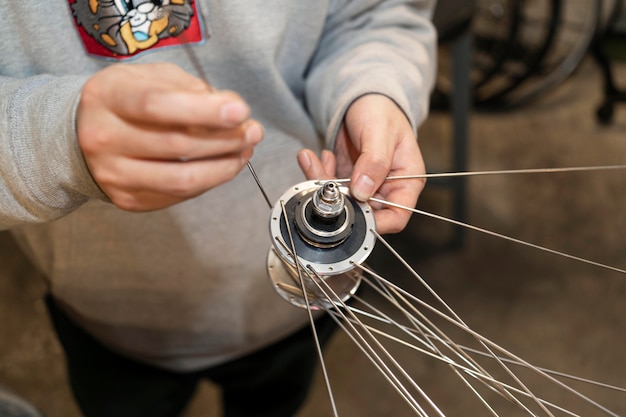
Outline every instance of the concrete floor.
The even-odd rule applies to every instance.
[[[474,232],[468,232],[462,249],[448,250],[444,245],[452,233],[450,225],[416,216],[406,231],[391,242],[471,327],[534,364],[626,387],[626,276]],[[469,180],[469,223],[554,249],[626,269],[626,176],[624,171],[480,177]],[[617,108],[614,125],[605,128],[595,124],[594,111],[600,99],[600,81],[597,69],[588,61],[571,80],[536,104],[507,114],[475,114],[471,125],[470,170],[486,170],[622,164],[626,158],[626,105]],[[40,296],[45,290],[42,279],[18,251],[7,233],[0,233],[0,381],[42,409],[48,417],[75,417],[80,416],[67,387],[61,350],[50,328]],[[339,333],[326,351],[326,361],[340,416],[410,416],[408,408],[346,336]],[[397,349],[394,353],[447,416],[475,416],[490,415],[458,381],[450,369],[418,353]],[[421,131],[420,139],[430,171],[446,171],[450,148],[450,124],[448,115],[434,113]],[[215,388],[205,383],[184,416],[207,417],[219,415]],[[446,215],[450,206],[450,190],[430,184],[424,193],[418,207]],[[574,384],[619,415],[626,415],[626,394]],[[323,382],[321,377],[299,417],[332,415]],[[532,387],[546,392],[550,399],[584,416],[605,415],[539,383]],[[409,287],[415,287],[379,247],[371,264],[385,275],[392,275]],[[498,403],[500,416],[526,415],[506,404]]]

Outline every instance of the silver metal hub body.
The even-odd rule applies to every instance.
[[[295,249],[301,274],[304,279],[311,305],[320,307],[321,300],[328,298],[319,288],[320,284],[306,281],[322,279],[341,300],[346,301],[358,288],[360,281],[360,274],[354,265],[363,263],[372,251],[376,238],[372,231],[376,228],[373,212],[367,203],[358,202],[350,196],[348,188],[329,181],[308,181],[295,185],[286,191],[272,209],[270,220],[270,234],[273,246],[268,256],[268,272],[277,292],[288,301],[297,306],[306,307],[297,267],[292,255],[292,244]]]

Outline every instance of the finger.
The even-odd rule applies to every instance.
[[[373,141],[364,141],[361,154],[355,163],[351,179],[351,193],[358,201],[367,201],[383,183],[390,170],[393,156],[393,148],[387,145],[386,141]]]
[[[147,121],[165,125],[202,126],[216,128],[227,128],[236,126],[250,117],[250,109],[243,99],[234,92],[226,91],[207,93],[200,91],[183,91],[179,90],[159,91],[148,89],[143,89],[135,94],[130,95],[124,100],[119,101],[113,100],[113,110],[121,117],[137,121]]]
[[[414,208],[426,182],[424,178],[415,178],[417,179],[395,180],[387,181],[378,190],[377,195],[383,200],[391,202],[410,209]],[[416,141],[409,139],[400,142],[392,164],[392,170],[389,175],[402,175],[425,174],[425,168],[420,149]],[[395,233],[401,231],[406,225],[412,213],[408,210],[387,205],[381,210],[376,210],[377,224],[381,233]]]
[[[86,128],[83,124],[79,129],[79,134],[81,146],[86,154],[93,155],[99,152],[114,153],[137,159],[186,160],[212,158],[237,152],[256,145],[263,139],[264,132],[261,124],[256,121],[249,120],[237,128],[225,129],[211,129],[194,127],[162,128],[146,125],[130,125],[112,116]],[[100,128],[101,123],[106,123],[107,129]]]
[[[410,213],[397,208],[384,208],[380,210],[374,211],[377,232],[381,234],[392,234],[401,232],[407,225],[410,218]]]
[[[423,189],[425,184],[424,179],[413,179],[411,180],[395,180],[384,184],[376,195],[376,197],[384,201],[388,201],[410,209],[415,207],[419,196]],[[412,212],[406,209],[378,203],[373,203],[374,213],[376,220],[377,229],[381,234],[396,233],[402,231],[410,219]]]
[[[117,189],[113,197],[109,196],[113,204],[122,210],[134,212],[147,212],[162,209],[179,203],[185,200],[178,197],[142,190],[143,191]]]
[[[151,63],[131,66],[120,64],[121,71],[125,71],[132,72],[131,80],[138,79],[145,79],[151,83],[158,81],[165,86],[174,86],[178,88],[189,90],[195,90],[205,92],[214,92],[215,88],[202,79],[187,72],[177,65],[165,62],[159,63]]]
[[[248,150],[241,153],[213,160],[178,162],[148,161],[142,160],[126,160],[116,166],[109,165],[110,169],[106,172],[92,172],[101,187],[114,204],[123,209],[133,211],[144,211],[158,209],[179,201],[194,197],[216,186],[232,179],[239,173],[252,156],[252,151]]]
[[[349,138],[345,124],[342,125],[338,133],[335,145],[334,154],[336,157],[336,172],[339,177],[343,178],[348,177],[353,173],[354,163],[357,160],[360,153],[359,150]]]
[[[299,165],[305,176],[308,180],[323,179],[331,179],[333,173],[329,173],[325,170],[323,162],[319,159],[315,153],[308,149],[303,149],[298,153],[297,158]],[[329,164],[328,160],[326,164]]]
[[[98,73],[88,80],[82,91],[79,109],[83,107],[92,108],[104,107],[126,119],[164,124],[193,125],[215,127],[231,127],[241,123],[249,117],[250,111],[248,106],[240,96],[230,91],[220,91],[210,92],[210,86],[174,66],[165,66],[166,74],[161,73],[162,66],[138,65],[115,65]],[[167,74],[168,71],[176,74]]]
[[[328,150],[323,150],[321,156],[321,161],[325,172],[329,177],[333,178],[337,177],[336,176],[337,161],[334,153]]]

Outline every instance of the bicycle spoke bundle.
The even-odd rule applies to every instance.
[[[625,389],[550,370],[533,365],[472,329],[455,312],[375,229],[372,211],[368,205],[354,201],[350,196],[344,180],[331,181],[310,181],[294,186],[284,194],[273,208],[270,218],[270,230],[273,246],[268,257],[268,270],[276,291],[287,301],[308,311],[315,335],[313,311],[325,310],[406,403],[415,416],[445,416],[445,409],[436,403],[394,354],[394,344],[445,365],[482,405],[486,415],[500,416],[502,404],[512,405],[525,415],[536,416],[583,415],[576,409],[567,408],[572,404],[583,404],[596,415],[618,415],[573,387],[571,381],[603,387],[624,396]],[[374,244],[385,247],[421,288],[427,297],[421,297],[404,289],[366,265],[365,261],[373,249]],[[515,239],[438,216],[378,199],[371,200],[443,220],[494,236],[599,267],[622,273],[626,271]],[[562,390],[572,400],[556,402],[543,392],[546,385]],[[334,414],[339,416],[332,393],[331,383],[325,368],[321,348],[317,346]],[[360,296],[359,287],[376,297],[374,303]],[[536,172],[536,171],[482,172],[475,175]],[[597,170],[603,167],[564,168],[562,171]],[[623,169],[623,166],[610,166],[603,169]]]

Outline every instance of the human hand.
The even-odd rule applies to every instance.
[[[120,64],[110,66],[91,77],[84,86],[78,107],[76,124],[79,144],[94,180],[116,206],[129,211],[148,211],[163,208],[196,196],[235,177],[252,156],[253,147],[263,139],[263,129],[259,122],[249,118],[250,111],[243,99],[233,92],[214,90],[203,81],[170,64],[153,64],[133,65]]]
[[[352,104],[347,112],[337,138],[334,155],[328,151],[323,152],[320,159],[310,150],[302,150],[298,156],[299,165],[308,179],[329,179],[337,176],[351,179],[350,188],[352,194],[357,200],[366,201],[372,196],[404,206],[413,208],[425,184],[425,179],[417,179],[384,181],[388,175],[416,175],[425,173],[425,167],[419,147],[409,122],[404,114],[396,104],[385,96],[372,94],[361,97]],[[378,233],[395,233],[404,229],[411,215],[409,211],[396,207],[373,203]]]

